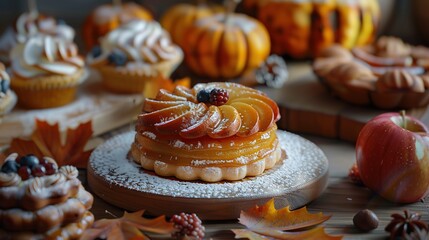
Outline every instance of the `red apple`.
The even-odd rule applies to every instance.
[[[394,202],[403,203],[409,203],[416,202],[425,197],[429,192],[429,138],[428,129],[422,122],[415,118],[397,113],[384,113],[370,120],[363,128],[359,134],[356,145],[356,158],[358,167],[362,181],[365,185],[386,199]]]

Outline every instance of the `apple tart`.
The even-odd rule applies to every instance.
[[[282,155],[282,151],[278,142],[276,132],[277,128],[276,123],[280,118],[279,109],[276,103],[260,91],[233,83],[209,83],[195,85],[192,90],[178,85],[171,93],[161,88],[154,99],[146,99],[143,108],[143,113],[138,116],[135,139],[132,144],[129,156],[133,160],[147,170],[152,170],[158,175],[168,177],[173,176],[182,180],[202,180],[208,182],[217,182],[223,180],[239,180],[249,176],[256,176],[261,174],[267,169],[272,168]]]

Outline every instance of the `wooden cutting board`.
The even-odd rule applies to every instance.
[[[322,151],[316,145],[305,139],[294,134],[279,130],[277,133],[281,147],[285,150],[287,157],[279,161],[274,168],[266,171],[260,176],[246,178],[240,181],[212,183],[181,181],[174,178],[165,178],[156,176],[153,172],[144,170],[131,160],[127,160],[127,154],[134,139],[135,133],[134,131],[115,136],[95,149],[90,158],[87,171],[88,185],[94,193],[107,202],[129,211],[145,209],[147,213],[157,216],[164,215],[170,216],[182,212],[195,213],[204,220],[212,220],[235,219],[239,217],[241,210],[245,210],[256,205],[262,205],[273,197],[277,204],[277,208],[288,205],[293,209],[300,207],[315,199],[323,192],[326,187],[328,175],[328,160]]]
[[[331,95],[329,91],[318,81],[316,76],[313,74],[310,63],[305,62],[299,63],[290,63],[288,66],[290,76],[288,81],[282,88],[278,89],[263,87],[257,87],[266,93],[277,102],[281,110],[282,119],[278,122],[279,128],[294,132],[303,133],[307,133],[330,138],[337,138],[354,142],[357,138],[359,132],[366,122],[377,115],[396,110],[381,110],[369,106],[361,107],[346,103],[339,99]],[[429,127],[429,112],[426,106],[425,108],[408,109],[407,114],[415,117],[421,120]]]
[[[62,107],[40,110],[28,110],[16,108],[9,114],[6,115],[0,122],[0,146],[6,146],[13,138],[29,136],[33,132],[36,118],[53,123],[58,122],[62,131],[68,128],[77,126],[80,123],[92,120],[92,125],[94,136],[104,133],[134,120],[140,112],[142,104],[144,99],[142,94],[126,95],[122,95],[110,93],[103,89],[101,85],[99,76],[94,72],[90,72],[88,79],[80,86],[76,100],[72,103]]]

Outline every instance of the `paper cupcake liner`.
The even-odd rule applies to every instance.
[[[18,96],[18,105],[24,108],[31,109],[35,109],[50,108],[62,106],[72,102],[75,98],[78,85],[85,80],[84,75],[85,75],[83,69],[72,75],[64,76],[60,75],[46,76],[40,77],[33,79],[23,79],[12,75],[11,86]]]

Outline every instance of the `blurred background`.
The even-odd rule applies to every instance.
[[[426,13],[429,8],[429,0],[378,0],[382,11],[382,17],[379,30],[379,34],[397,36],[412,44],[424,44],[429,45],[429,15]],[[46,0],[37,0],[38,7],[40,12],[54,16],[65,21],[76,29],[77,36],[76,41],[81,45],[81,31],[84,20],[93,9],[101,4],[112,2],[109,0],[74,0],[70,1]],[[0,33],[15,20],[20,13],[27,10],[27,0],[0,0]],[[140,0],[136,2],[141,4],[151,11],[158,20],[164,11],[171,6],[177,3],[184,2],[196,2],[195,0],[191,1],[167,0]],[[214,2],[222,2],[218,0]]]

